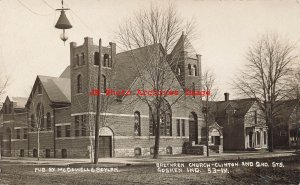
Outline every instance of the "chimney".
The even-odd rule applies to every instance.
[[[227,91],[225,94],[224,92],[225,101],[229,101],[229,93]]]

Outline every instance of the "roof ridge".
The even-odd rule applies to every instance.
[[[143,49],[147,47],[158,45],[161,45],[161,43],[157,43],[153,44],[141,47],[129,50],[117,53],[116,55],[125,53],[140,50],[138,49]]]

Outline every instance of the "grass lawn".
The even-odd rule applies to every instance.
[[[0,166],[1,170],[0,177],[0,185],[25,184],[36,185],[61,184],[59,185],[68,184],[72,185],[83,184],[87,185],[92,184],[118,185],[137,184],[166,184],[175,185],[183,184],[187,185],[206,184],[240,184],[238,185],[247,184],[299,184],[300,180],[300,161],[298,157],[298,160],[284,163],[285,167],[281,168],[263,167],[264,168],[250,167],[236,167],[230,168],[230,173],[207,173],[207,171],[200,173],[188,173],[185,171],[182,173],[158,173],[155,165],[139,166],[124,166],[118,168],[119,172],[108,173],[76,172],[72,172],[68,173],[64,172],[57,172],[58,168],[66,168],[69,166],[55,166],[47,165],[25,164],[21,164],[17,162],[8,162],[0,161]],[[43,168],[47,169],[46,172],[35,172],[35,168]],[[74,168],[83,167],[92,167],[89,165],[78,165],[70,166]],[[55,172],[48,172],[49,167],[57,168]]]

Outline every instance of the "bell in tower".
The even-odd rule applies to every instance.
[[[61,40],[65,42],[68,38],[67,33],[66,35],[65,29],[71,29],[72,27],[72,26],[69,21],[65,13],[65,10],[70,10],[68,9],[63,7],[63,0],[62,1],[62,7],[61,9],[57,9],[55,10],[60,10],[61,12],[60,16],[55,26],[55,28],[60,29],[64,30],[63,31],[63,32],[60,36]]]

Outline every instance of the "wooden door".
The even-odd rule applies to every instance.
[[[112,137],[110,136],[100,136],[99,139],[99,158],[113,157],[112,156]]]

